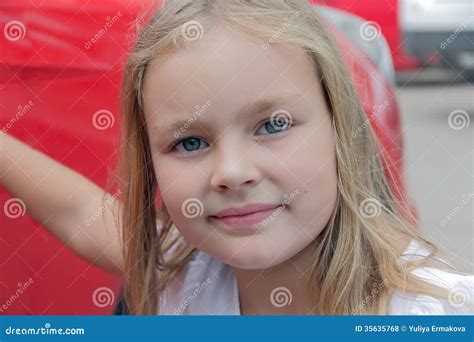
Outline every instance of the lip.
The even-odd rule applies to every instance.
[[[238,208],[231,208],[223,210],[219,212],[212,216],[219,218],[225,217],[228,216],[239,216],[246,215],[257,212],[264,211],[271,209],[276,209],[281,204],[251,204]]]
[[[242,228],[254,226],[272,214],[281,204],[252,204],[239,208],[230,208],[219,212],[215,215],[213,215],[210,217],[228,226],[236,228]]]

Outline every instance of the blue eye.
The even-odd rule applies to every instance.
[[[277,134],[283,132],[283,131],[288,129],[291,125],[291,123],[288,118],[287,118],[281,117],[283,118],[277,118],[273,119],[273,118],[263,124],[261,127],[266,129],[270,134]],[[256,133],[260,132],[260,130]]]
[[[190,153],[209,146],[209,144],[203,140],[199,138],[195,137],[188,137],[181,140],[172,145],[171,150],[176,150],[181,153]],[[291,121],[285,118],[278,118],[274,119],[272,118],[261,125],[257,133],[262,134],[260,129],[264,128],[269,133],[263,133],[263,135],[275,135],[289,129],[291,126]]]
[[[178,146],[182,146],[182,149],[184,149],[184,152],[193,152],[198,150],[203,144],[204,144],[208,145],[204,147],[206,147],[210,145],[208,144],[201,139],[199,138],[193,137],[189,137],[191,138],[187,138],[183,139],[174,145],[173,148],[174,149],[180,150]],[[183,152],[183,151],[179,151],[182,152]]]

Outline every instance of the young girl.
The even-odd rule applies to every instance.
[[[474,314],[474,277],[457,272],[434,245],[415,230],[404,204],[395,198],[384,173],[382,150],[370,127],[336,50],[316,14],[306,1],[231,1],[191,0],[166,2],[140,34],[125,69],[123,89],[123,147],[120,189],[123,196],[119,201],[80,176],[3,133],[0,138],[2,145],[0,181],[13,195],[24,200],[31,216],[44,223],[76,252],[100,266],[123,275],[126,304],[131,314],[299,314],[322,315],[398,314]],[[101,207],[102,218],[85,224],[84,219]],[[42,179],[45,193],[38,195],[28,190]],[[38,170],[33,179],[25,177],[19,168]],[[366,126],[361,134],[353,135],[355,129]],[[157,190],[162,200],[155,208]]]

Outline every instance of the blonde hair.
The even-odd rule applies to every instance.
[[[173,223],[163,203],[156,211],[155,200],[157,185],[151,155],[142,103],[143,78],[150,62],[158,62],[183,45],[193,43],[182,39],[183,25],[192,21],[198,22],[204,31],[223,28],[238,31],[267,44],[292,44],[312,58],[316,75],[320,78],[330,110],[336,142],[338,189],[337,201],[331,217],[325,228],[314,243],[318,243],[309,285],[314,305],[318,313],[332,315],[365,314],[386,314],[390,296],[396,288],[446,299],[448,295],[446,290],[425,282],[410,273],[414,268],[431,265],[449,268],[445,263],[437,261],[440,252],[436,246],[418,233],[405,202],[397,199],[387,180],[387,166],[391,163],[371,128],[367,127],[362,134],[352,135],[354,128],[363,127],[367,119],[339,55],[314,10],[306,1],[242,0],[217,1],[213,0],[179,0],[166,2],[140,33],[126,65],[122,91],[122,121],[124,149],[122,153],[121,174],[123,189],[122,235],[125,259],[125,301],[132,315],[157,314],[160,293],[193,255],[196,250],[182,239],[172,237]],[[409,261],[400,259],[401,250],[393,242],[410,242],[413,238],[430,250],[431,254],[425,258]],[[377,215],[367,215],[362,205],[376,203]],[[173,254],[165,260],[163,255],[173,247]],[[163,224],[163,229],[157,232],[157,220]],[[290,19],[292,23],[283,26]]]

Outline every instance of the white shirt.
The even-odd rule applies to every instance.
[[[201,251],[197,251],[191,260],[184,266],[182,270],[168,285],[161,294],[160,301],[159,315],[240,315],[239,295],[236,279],[230,267],[216,258],[212,257]],[[397,291],[393,294],[389,304],[388,315],[474,315],[474,276],[460,275],[432,268],[425,268],[414,269],[413,273],[420,277],[449,289],[453,295],[449,300],[440,300],[429,296],[412,293],[404,293]],[[410,258],[427,256],[429,252],[426,248],[422,248],[416,241],[412,241],[401,258],[406,258],[405,254],[410,254]]]

